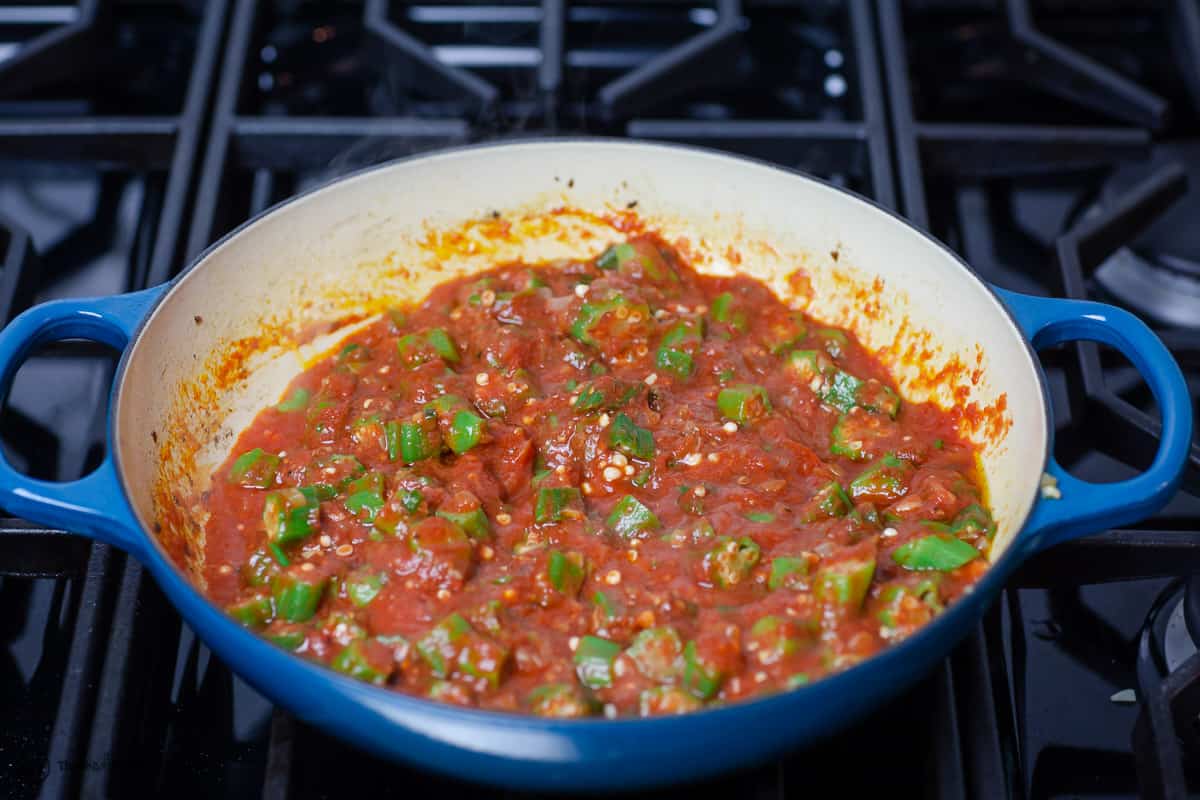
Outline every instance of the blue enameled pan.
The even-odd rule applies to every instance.
[[[472,780],[525,788],[578,790],[638,787],[694,779],[772,757],[835,731],[927,673],[978,620],[1014,568],[1031,554],[1073,537],[1136,521],[1160,509],[1177,488],[1192,434],[1191,405],[1182,374],[1158,338],[1136,317],[1109,305],[1021,296],[987,285],[943,245],[876,205],[812,178],[723,154],[658,144],[593,140],[505,144],[444,152],[382,165],[286,202],[226,236],[168,285],[122,296],[46,303],[22,314],[0,333],[0,387],[5,395],[24,356],[47,341],[90,338],[124,351],[111,397],[107,457],[95,472],[75,482],[51,483],[30,479],[0,461],[0,502],[9,512],[119,546],[144,563],[190,626],[228,665],[271,699],[301,718],[376,753]],[[785,298],[832,324],[847,325],[868,345],[884,353],[906,395],[963,407],[964,433],[979,443],[998,529],[988,573],[971,592],[916,634],[842,673],[786,693],[673,718],[562,721],[452,707],[366,685],[290,654],[247,631],[202,594],[204,486],[256,409],[277,401],[286,383],[329,338],[299,345],[291,334],[320,320],[349,319],[386,296],[417,298],[439,281],[506,260],[594,255],[633,220],[628,205],[637,200],[637,220],[682,244],[702,272],[744,271],[766,280]],[[1035,349],[1080,338],[1117,347],[1143,375],[1157,400],[1163,427],[1159,449],[1148,471],[1120,483],[1097,485],[1070,476],[1051,458],[1053,425]]]

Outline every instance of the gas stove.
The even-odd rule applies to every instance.
[[[1017,291],[1120,302],[1154,323],[1200,395],[1200,257],[1194,221],[1200,194],[1200,5],[1193,0],[758,0],[553,0],[477,3],[85,0],[0,5],[0,323],[41,299],[130,291],[167,280],[214,239],[277,200],[360,167],[435,148],[508,137],[625,136],[704,145],[811,172],[891,207],[953,246],[986,279]],[[1200,448],[1194,447],[1183,491],[1154,520],[1056,547],[1024,566],[977,630],[927,679],[869,717],[814,747],[744,773],[658,795],[799,798],[822,786],[849,797],[1184,797],[1200,788],[1200,578]],[[195,638],[137,564],[118,551],[14,518],[1,518],[0,534],[0,775],[11,796],[129,796],[324,797],[355,787],[401,787],[406,795],[478,796],[480,788],[373,758],[292,719],[238,679]],[[0,442],[13,462],[36,477],[70,480],[99,463],[114,355],[101,347],[66,341],[40,350],[23,365],[0,419]],[[1056,454],[1076,475],[1115,481],[1147,465],[1159,429],[1150,392],[1122,357],[1097,345],[1073,344],[1042,352],[1058,421]]]

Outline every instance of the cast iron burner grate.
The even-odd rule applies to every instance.
[[[1108,294],[1141,314],[1162,324],[1194,329],[1200,328],[1200,233],[1194,224],[1200,209],[1195,195],[1188,195],[1178,201],[1128,246],[1118,249],[1095,270],[1095,280]],[[1137,187],[1137,182],[1147,172],[1147,168],[1160,169],[1175,165],[1183,166],[1191,179],[1195,170],[1200,169],[1200,142],[1173,142],[1156,146],[1148,164],[1131,165],[1115,170],[1103,186],[1099,206],[1110,205]]]
[[[1155,221],[1194,201],[1185,184],[1200,131],[1200,9],[1193,0],[1003,0],[743,0],[460,3],[98,0],[0,9],[0,312],[6,320],[37,298],[125,290],[161,282],[221,233],[299,189],[371,163],[443,146],[514,136],[623,135],[713,146],[813,172],[897,209],[954,246],[988,279],[1017,290],[1077,297],[1105,296],[1105,264],[1124,249],[1157,258],[1178,245],[1174,236],[1154,248]],[[950,798],[1136,793],[1183,797],[1192,740],[1173,727],[1193,686],[1185,661],[1169,675],[1144,673],[1139,630],[1157,626],[1154,599],[1200,548],[1200,507],[1185,494],[1138,530],[1114,531],[1057,548],[1025,566],[981,625],[928,680],[847,732],[771,765],[667,795],[798,797],[826,784],[852,796],[898,792]],[[401,787],[405,794],[478,795],[478,789],[368,757],[277,711],[209,655],[136,565],[109,549],[15,520],[0,521],[0,692],[9,714],[0,730],[7,782],[19,795],[308,797],[342,793],[349,785]],[[1081,344],[1043,354],[1059,416],[1057,457],[1087,478],[1110,478],[1146,464],[1158,432],[1151,399],[1133,372],[1103,349]],[[0,420],[6,448],[39,476],[73,478],[98,458],[110,361],[69,345],[42,362],[97,357],[89,400],[73,410],[79,431],[42,422],[43,402],[11,403]],[[20,211],[5,182],[57,180],[64,171],[82,174],[89,193],[75,233],[48,240]],[[1200,371],[1196,330],[1180,325],[1161,332],[1191,378]],[[1186,488],[1199,489],[1195,451]],[[861,768],[864,746],[877,755],[871,770]]]
[[[200,12],[182,3],[122,3],[94,0],[75,4],[9,4],[0,10],[0,221],[4,247],[0,278],[0,309],[6,321],[36,300],[126,291],[165,280],[177,264],[205,110],[220,44],[223,3],[210,3]],[[17,796],[66,796],[99,786],[113,751],[90,734],[94,721],[108,714],[103,667],[135,657],[126,647],[127,623],[112,612],[134,601],[121,593],[122,580],[141,569],[111,549],[18,520],[0,520],[0,602],[6,610],[0,629],[0,704],[5,710],[0,739],[6,790]],[[36,353],[22,368],[0,423],[0,433],[7,455],[37,477],[69,480],[89,471],[103,453],[104,405],[114,363],[109,352],[66,341]]]

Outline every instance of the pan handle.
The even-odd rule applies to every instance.
[[[1040,497],[1026,523],[1023,536],[1038,550],[1076,537],[1140,520],[1158,511],[1170,500],[1180,483],[1190,450],[1192,433],[1192,403],[1184,377],[1168,349],[1144,322],[1123,309],[1095,302],[1034,297],[995,288],[996,293],[1005,302],[1035,350],[1072,340],[1096,341],[1117,348],[1132,362],[1150,387],[1160,410],[1161,432],[1158,450],[1149,469],[1136,477],[1114,483],[1097,484],[1073,477],[1050,455],[1045,470],[1058,481],[1059,499]]]
[[[109,437],[108,448],[103,461],[93,472],[75,481],[57,482],[39,480],[18,473],[0,451],[0,506],[11,513],[39,523],[83,534],[132,552],[139,550],[140,528],[127,501],[114,465]],[[166,285],[132,293],[100,298],[60,300],[41,304],[22,313],[0,332],[0,401],[6,401],[16,372],[33,349],[49,342],[67,339],[86,339],[103,343],[123,351],[147,312],[166,289]]]

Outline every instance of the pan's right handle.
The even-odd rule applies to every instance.
[[[110,452],[93,472],[76,481],[58,482],[38,480],[17,472],[0,451],[0,505],[8,512],[39,523],[83,534],[132,552],[139,551],[142,540],[139,526],[125,496]],[[128,345],[139,324],[165,290],[165,285],[138,292],[101,298],[51,301],[34,307],[21,314],[0,332],[0,402],[6,401],[15,375],[29,353],[41,344],[68,339],[85,339],[99,342],[123,351]]]
[[[1069,341],[1082,340],[1106,343],[1124,353],[1147,382],[1159,407],[1162,424],[1158,450],[1148,470],[1134,477],[1114,483],[1094,483],[1071,476],[1051,455],[1045,469],[1057,482],[1060,498],[1039,500],[1026,523],[1024,535],[1040,549],[1069,539],[1144,519],[1164,506],[1178,488],[1187,460],[1192,438],[1192,403],[1185,377],[1164,344],[1144,322],[1123,309],[1095,302],[1026,296],[996,288],[997,294],[1004,300],[1035,349]]]

